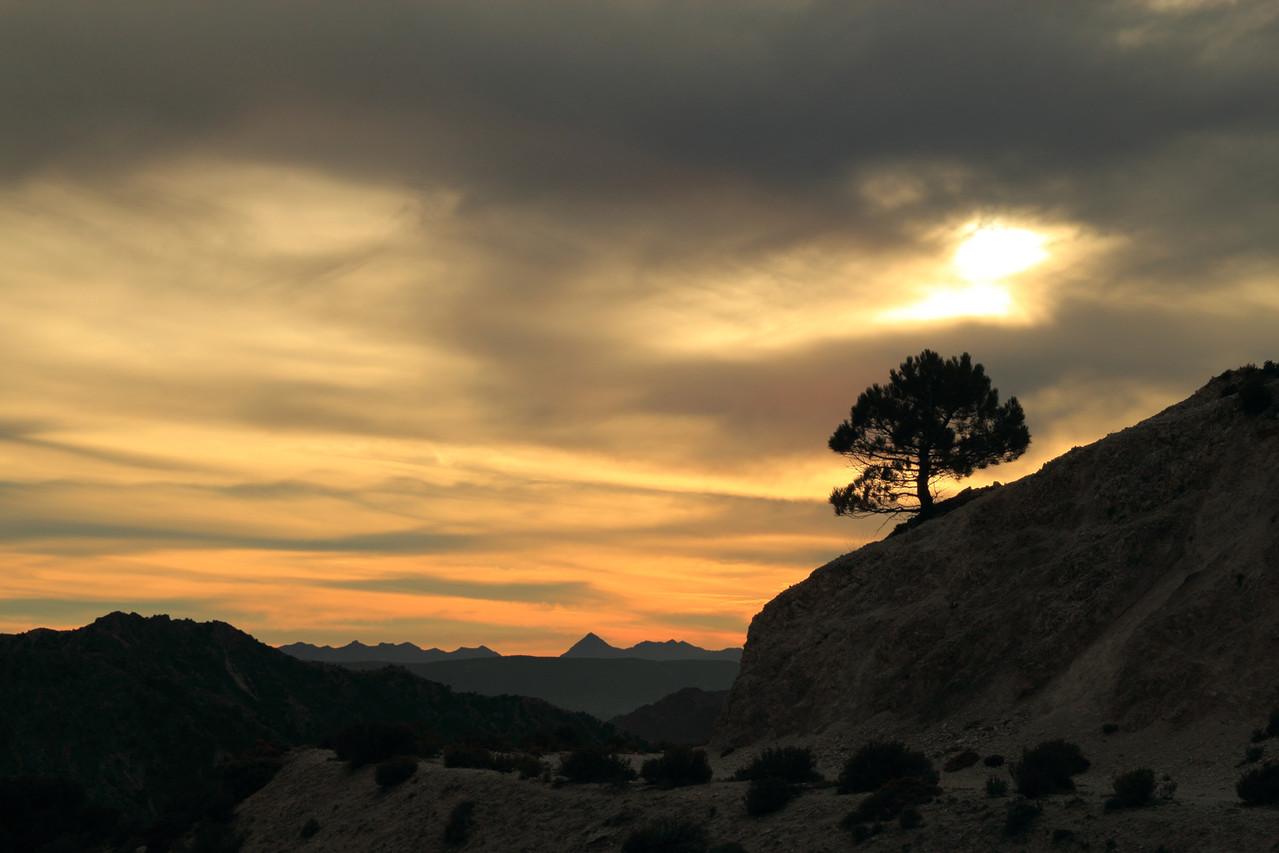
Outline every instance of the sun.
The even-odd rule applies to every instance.
[[[1043,246],[1044,238],[1033,231],[997,226],[988,226],[977,229],[960,246],[955,254],[954,263],[961,277],[971,282],[991,282],[1036,265],[1049,256]]]

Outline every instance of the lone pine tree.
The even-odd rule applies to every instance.
[[[968,353],[947,359],[927,349],[890,371],[888,385],[875,384],[860,394],[848,417],[829,439],[829,449],[848,458],[862,472],[847,486],[834,488],[829,499],[838,515],[918,513],[926,515],[933,506],[933,482],[945,477],[964,478],[987,466],[1016,459],[1028,448],[1030,437],[1022,408],[1014,396],[1002,405],[981,364],[973,364]]]

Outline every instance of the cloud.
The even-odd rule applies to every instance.
[[[602,600],[600,594],[587,583],[577,582],[521,583],[481,582],[432,577],[427,575],[406,575],[391,577],[380,577],[332,581],[327,581],[323,585],[336,588],[378,592],[402,593],[411,595],[467,598],[494,601],[552,604],[568,604],[581,605]]]
[[[58,554],[111,566],[159,558],[251,566],[265,578],[389,579],[383,591],[352,587],[363,611],[394,619],[436,578],[463,578],[500,598],[506,616],[537,625],[544,596],[571,608],[590,590],[629,631],[660,608],[644,597],[659,589],[685,613],[723,608],[724,627],[814,564],[879,533],[832,518],[823,497],[849,473],[824,443],[862,389],[923,348],[974,355],[1004,395],[1022,399],[1035,440],[1026,459],[991,474],[1003,480],[1186,395],[1219,370],[1275,356],[1279,110],[1279,12],[1267,1],[1029,4],[1007,0],[808,0],[714,4],[613,0],[397,0],[357,6],[332,0],[189,3],[0,3],[0,356],[7,368],[0,399],[4,557],[40,565],[39,596],[78,585]],[[884,320],[962,282],[953,259],[966,233],[984,223],[1026,229],[1044,237],[1045,261],[1000,281],[1016,310],[1005,317]],[[559,613],[543,630],[573,635],[588,615]],[[346,625],[312,598],[315,619]]]

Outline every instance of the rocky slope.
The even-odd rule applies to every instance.
[[[1269,367],[1223,373],[1187,400],[1131,428],[1054,459],[1031,477],[988,491],[953,511],[832,561],[769,603],[751,624],[738,676],[716,728],[715,743],[735,746],[787,737],[834,743],[867,732],[937,732],[941,726],[985,732],[1014,723],[1024,731],[1094,730],[1109,721],[1133,732],[1157,723],[1174,730],[1202,720],[1234,725],[1257,720],[1279,703],[1279,426],[1279,372]]]

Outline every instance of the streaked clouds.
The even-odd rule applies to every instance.
[[[624,644],[676,635],[707,645],[736,644],[757,607],[820,563],[878,534],[876,526],[833,518],[824,496],[849,476],[824,443],[859,391],[922,347],[974,354],[1004,394],[1021,398],[1034,438],[1028,457],[987,474],[1005,481],[1183,397],[1220,370],[1273,357],[1279,311],[1279,11],[1269,2],[750,2],[729,4],[618,0],[339,3],[328,0],[0,3],[0,565],[0,630],[78,624],[100,604],[232,621],[272,642],[402,641],[441,646],[488,644],[504,652],[560,650],[587,629]],[[1025,229],[1042,238],[1043,260],[977,290],[955,260],[963,241],[982,225]]]

